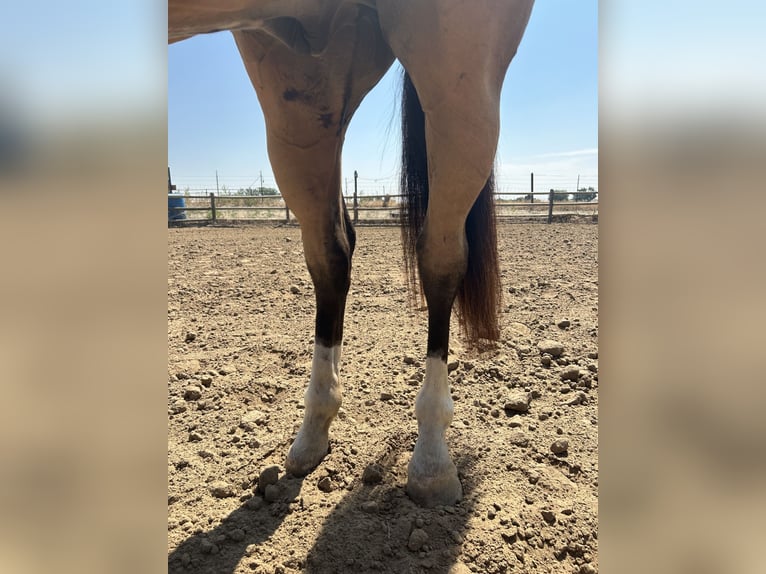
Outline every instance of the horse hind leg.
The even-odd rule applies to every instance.
[[[415,247],[421,282],[428,306],[428,338],[425,380],[416,400],[415,413],[418,423],[418,437],[408,469],[407,492],[414,501],[423,506],[452,505],[462,497],[462,489],[455,466],[449,455],[445,435],[453,416],[453,406],[449,389],[447,359],[451,310],[459,291],[464,302],[491,302],[497,274],[490,254],[495,245],[491,226],[486,226],[485,242],[468,243],[466,222],[478,197],[489,188],[499,129],[499,103],[503,77],[519,43],[531,11],[532,0],[424,0],[420,2],[390,0],[378,5],[381,25],[393,51],[409,75],[425,114],[420,141],[427,141],[428,202]],[[474,337],[496,337],[493,305],[473,307],[462,307],[470,335]],[[461,290],[466,277],[479,280],[472,294]],[[438,17],[438,25],[424,26]],[[482,262],[482,253],[491,257]],[[477,253],[476,245],[484,245]]]

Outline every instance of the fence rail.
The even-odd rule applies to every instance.
[[[273,221],[290,222],[293,216],[281,195],[224,195],[211,192],[206,194],[182,194],[168,194],[168,222],[231,221]],[[575,192],[561,189],[542,192],[534,191],[534,174],[531,174],[531,190],[495,192],[496,213],[499,219],[539,219],[550,223],[560,216],[598,216],[599,194],[595,189],[579,189]],[[381,194],[371,195],[355,193],[343,196],[347,208],[355,223],[398,223],[402,194]],[[578,195],[587,197],[588,201],[576,201]]]

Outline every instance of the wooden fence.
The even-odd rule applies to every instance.
[[[218,195],[210,193],[206,195],[173,195],[177,198],[183,198],[185,206],[168,206],[169,221],[174,224],[213,222],[277,221],[288,223],[295,221],[294,215],[290,212],[281,196],[260,196]],[[596,217],[598,213],[598,191],[592,201],[581,201],[557,200],[554,191],[524,193],[495,193],[496,212],[499,219],[518,219],[551,223],[556,220],[578,217]],[[398,224],[401,195],[351,195],[344,197],[348,211],[355,224]]]

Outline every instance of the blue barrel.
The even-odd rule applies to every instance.
[[[168,221],[178,220],[182,220],[187,219],[186,212],[173,209],[174,208],[181,208],[186,207],[185,200],[184,196],[175,195],[168,195]]]

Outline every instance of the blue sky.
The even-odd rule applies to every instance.
[[[553,187],[573,189],[579,174],[583,185],[597,186],[598,138],[598,3],[594,0],[537,0],[522,43],[507,73],[501,101],[501,130],[497,157],[499,185],[505,191],[527,190],[530,172],[534,170],[537,192]],[[218,33],[190,39],[168,47],[168,161],[179,189],[214,187],[216,169],[221,184],[231,188],[258,186],[262,172],[265,185],[275,185],[266,152],[264,123],[257,100],[230,33]],[[390,192],[395,185],[398,167],[398,65],[394,66],[362,103],[348,129],[343,158],[343,176],[351,181],[355,169],[359,171],[361,192],[374,193]]]

